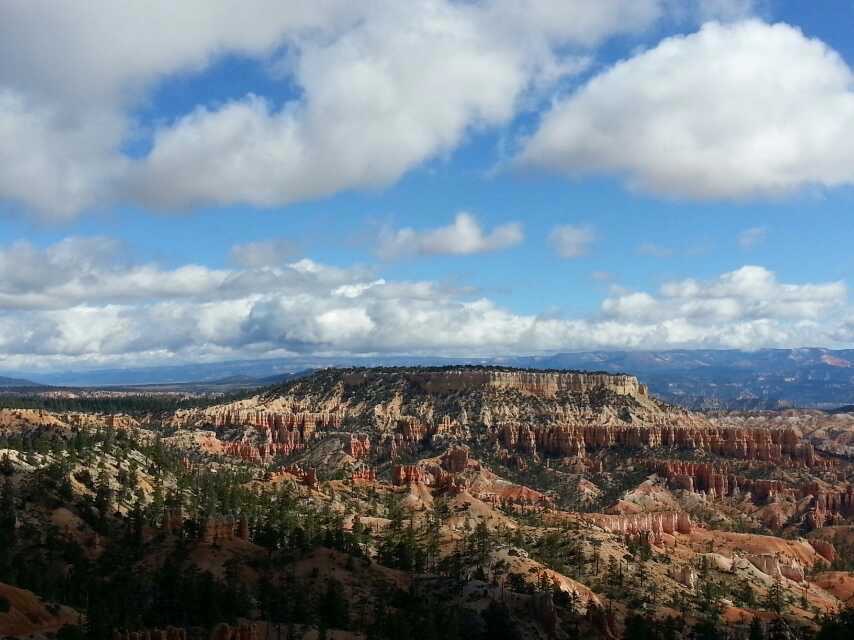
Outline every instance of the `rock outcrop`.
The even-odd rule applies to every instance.
[[[205,544],[214,544],[237,539],[249,540],[249,523],[245,516],[238,518],[226,516],[208,518],[202,523],[201,532],[201,541]]]
[[[655,540],[660,541],[663,534],[681,534],[690,535],[693,529],[691,518],[688,513],[680,512],[661,512],[657,513],[643,513],[627,515],[595,514],[583,514],[586,520],[608,532],[631,536],[636,536],[640,534],[648,534]]]
[[[810,543],[818,554],[829,563],[833,563],[838,557],[835,547],[832,543],[819,539],[810,540]]]
[[[354,484],[369,484],[377,481],[376,471],[372,468],[369,467],[356,470],[351,475],[351,482]]]
[[[720,464],[690,462],[679,460],[652,461],[649,466],[656,474],[666,479],[671,488],[706,494],[712,497],[732,497],[749,492],[755,501],[766,501],[779,495],[795,496],[794,490],[781,481],[764,479],[753,479],[731,473],[728,465],[724,463]]]
[[[812,500],[809,510],[806,515],[806,523],[810,528],[815,529],[830,524],[836,525],[844,523],[845,518],[854,515],[854,487],[850,486],[844,489],[830,490],[823,489],[817,483],[813,483],[804,488],[801,495],[812,495]]]
[[[432,484],[432,476],[424,472],[420,466],[416,465],[394,465],[392,469],[392,483],[396,486],[404,486],[417,483],[426,484]]]
[[[573,424],[551,424],[538,427],[527,424],[506,422],[497,429],[497,438],[507,449],[549,455],[583,457],[588,450],[618,447],[631,449],[662,448],[702,451],[726,457],[777,463],[788,462],[810,467],[819,463],[811,444],[800,442],[799,437],[793,430],[774,431],[765,429],[751,429],[731,427],[718,427],[674,421],[670,424],[590,424],[581,426]]]
[[[370,455],[371,448],[369,436],[365,433],[360,435],[351,435],[348,440],[345,446],[345,451],[352,457],[358,460],[364,459]]]
[[[526,394],[543,397],[554,397],[560,393],[568,393],[575,394],[605,391],[620,395],[646,397],[648,393],[646,386],[639,383],[635,376],[616,374],[577,372],[537,372],[513,370],[462,368],[437,371],[426,371],[409,374],[409,379],[429,393],[449,393],[455,391],[480,387],[489,387],[493,389],[517,391]],[[351,384],[357,384],[371,373],[350,375],[346,381]]]
[[[469,463],[469,449],[466,447],[452,447],[445,452],[441,459],[442,468],[449,473],[461,473],[466,470]]]
[[[762,572],[772,577],[784,577],[797,582],[803,582],[805,579],[804,567],[796,560],[784,561],[772,554],[760,554],[758,555],[748,555],[747,560]]]

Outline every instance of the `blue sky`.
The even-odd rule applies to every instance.
[[[609,348],[847,346],[854,344],[854,319],[848,296],[854,241],[850,210],[854,199],[854,95],[852,88],[854,3],[727,0],[574,2],[495,0],[467,3],[419,0],[408,11],[382,0],[355,9],[348,2],[272,4],[260,0],[238,7],[224,2],[172,10],[167,2],[128,9],[94,1],[84,13],[76,3],[10,2],[0,10],[0,94],[0,371],[148,364],[305,353],[425,353],[471,355]]]

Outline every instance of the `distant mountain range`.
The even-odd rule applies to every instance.
[[[429,358],[413,356],[324,358],[316,357],[238,361],[170,366],[38,374],[20,374],[40,384],[63,386],[119,386],[194,383],[216,385],[225,380],[239,380],[245,385],[256,383],[260,386],[276,383],[289,374],[310,369],[338,366],[391,366],[473,364],[499,364],[509,366],[550,369],[579,369],[630,373],[641,379],[657,397],[692,408],[769,409],[793,406],[827,408],[854,404],[854,350],[833,350],[817,348],[767,349],[755,351],[723,350],[611,351],[563,353],[545,356],[487,358]],[[33,382],[11,378],[0,378],[0,387],[33,386]],[[4,384],[2,380],[12,380],[13,384]]]
[[[40,385],[29,380],[0,376],[0,389],[36,387],[40,386]]]
[[[553,356],[509,359],[514,365],[544,368],[566,368],[597,369],[614,372],[621,371],[635,375],[648,385],[653,394],[665,400],[693,408],[770,409],[793,406],[827,408],[854,403],[854,350],[832,350],[816,348],[768,349],[754,351],[724,350],[689,350],[618,352],[611,351],[557,354]]]

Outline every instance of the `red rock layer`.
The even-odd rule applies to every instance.
[[[686,425],[649,425],[645,426],[625,425],[551,425],[540,427],[509,423],[504,423],[498,430],[498,436],[505,447],[532,453],[567,456],[583,456],[587,449],[596,449],[618,447],[633,449],[666,447],[679,449],[700,450],[727,457],[774,462],[790,459],[811,468],[826,462],[817,458],[811,444],[802,442],[794,429],[775,430]]]
[[[355,484],[368,483],[373,483],[377,481],[377,476],[375,470],[372,468],[364,468],[353,472],[351,475],[351,482]]]
[[[782,494],[794,495],[794,491],[780,481],[761,479],[751,479],[730,473],[727,464],[720,465],[674,460],[669,461],[654,461],[650,466],[655,473],[667,479],[670,487],[695,492],[703,492],[716,497],[736,496],[741,493],[750,492],[754,500],[767,500]]]
[[[849,486],[845,489],[826,491],[819,487],[817,483],[811,483],[802,490],[802,495],[813,495],[813,500],[806,517],[806,523],[811,528],[819,528],[826,525],[842,524],[846,518],[854,515],[854,487]]]
[[[349,455],[358,460],[368,457],[371,449],[369,435],[363,434],[361,435],[351,435],[345,447],[345,450]]]
[[[396,486],[403,486],[416,483],[428,484],[432,484],[432,476],[424,471],[417,465],[394,465],[392,469],[392,483]]]
[[[450,473],[460,473],[466,470],[469,463],[469,449],[465,447],[451,447],[445,452],[441,458],[441,464],[443,469]]]
[[[298,412],[232,409],[227,409],[205,414],[205,421],[220,430],[232,427],[252,427],[258,432],[257,437],[245,438],[238,442],[224,442],[224,454],[259,463],[268,463],[278,455],[287,456],[296,451],[302,450],[313,437],[318,429],[339,428],[344,417],[342,412]],[[367,455],[370,443],[360,438],[356,438],[355,451],[361,456]]]

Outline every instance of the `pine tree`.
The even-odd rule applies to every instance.
[[[765,601],[765,608],[775,613],[779,616],[784,612],[786,605],[785,594],[780,576],[778,574],[775,578],[767,593]]]
[[[601,557],[600,553],[601,541],[595,538],[591,543],[593,548],[592,558],[594,565],[594,575],[598,576],[599,572],[599,565]]]
[[[109,513],[112,507],[113,496],[113,492],[110,485],[110,479],[105,467],[102,467],[97,478],[95,490],[95,504],[103,518]]]
[[[135,493],[135,499],[133,508],[130,515],[131,525],[131,535],[133,542],[137,548],[141,548],[144,541],[143,533],[144,534],[145,515],[144,506],[144,495],[141,489],[137,489]]]

